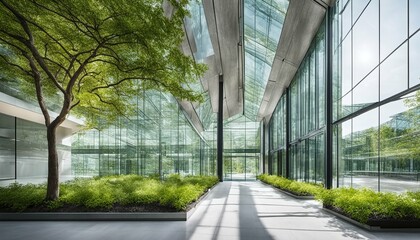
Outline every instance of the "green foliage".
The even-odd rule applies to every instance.
[[[420,218],[420,205],[419,200],[420,196],[420,192],[409,192],[404,194],[386,193],[382,193],[367,189],[339,188],[323,192],[323,193],[318,196],[320,201],[322,201],[325,206],[331,206],[342,210],[345,214],[354,219],[363,223],[367,223],[368,219],[383,218],[401,219]]]
[[[132,111],[131,101],[134,95],[140,94],[143,90],[154,89],[169,92],[177,98],[193,101],[200,101],[203,97],[189,86],[196,82],[206,69],[205,65],[196,63],[192,58],[184,55],[180,49],[184,36],[183,19],[189,14],[187,10],[188,0],[177,1],[173,0],[168,1],[174,8],[170,15],[164,12],[162,0],[146,0],[142,1],[120,0],[97,1],[93,0],[40,0],[34,1],[0,0],[0,20],[2,27],[0,34],[0,81],[17,82],[21,91],[35,99],[37,93],[45,97],[55,97],[55,101],[45,103],[49,109],[54,103],[61,106],[66,115],[70,106],[76,106],[71,113],[84,117],[89,126],[103,127],[105,121],[111,124],[120,114],[129,115]],[[41,82],[41,91],[35,91],[35,82]]]
[[[217,177],[205,176],[192,176],[182,177],[179,175],[170,175],[167,180],[161,181],[152,177],[146,177],[135,175],[121,175],[115,176],[97,177],[86,179],[81,178],[61,184],[61,197],[55,201],[44,202],[45,189],[45,185],[24,185],[14,184],[4,188],[0,188],[0,207],[14,210],[15,211],[22,211],[28,208],[45,204],[49,209],[53,210],[61,207],[65,205],[84,207],[91,210],[111,209],[114,204],[127,205],[146,205],[150,204],[166,206],[178,210],[185,210],[189,204],[195,201],[208,189],[218,182]]]
[[[294,181],[283,177],[273,175],[264,174],[257,176],[257,180],[258,179],[263,182],[267,183],[276,187],[283,190],[291,192],[296,195],[303,196],[307,196],[312,195],[313,197],[325,189],[322,186],[322,185],[310,183]]]
[[[0,208],[12,209],[18,211],[22,211],[27,208],[41,204],[43,202],[46,191],[46,185],[38,185],[30,184],[24,185],[15,183],[5,187],[0,187]]]

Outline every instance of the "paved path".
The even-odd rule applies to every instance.
[[[320,239],[324,240],[347,239],[420,239],[420,233],[391,233],[387,232],[371,233],[340,220],[322,211],[319,203],[312,200],[296,200],[279,192],[274,189],[259,182],[224,182],[215,187],[198,208],[192,217],[186,222],[93,222],[89,221],[81,222],[0,222],[0,240],[23,239],[64,240],[71,239],[78,240],[111,239],[115,240],[138,239],[197,239],[201,240],[212,239],[250,239],[254,240],[261,239],[312,240]]]

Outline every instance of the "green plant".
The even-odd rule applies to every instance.
[[[261,181],[274,186],[278,188],[292,193],[296,195],[304,196],[308,196],[310,195],[315,196],[321,192],[325,190],[324,189],[320,184],[301,182],[294,181],[283,177],[273,175],[263,174],[256,177]]]
[[[111,209],[115,204],[122,205],[148,205],[152,204],[166,206],[178,210],[185,210],[189,204],[195,201],[208,189],[218,182],[217,177],[205,176],[191,176],[183,177],[179,175],[171,175],[164,182],[154,177],[146,177],[135,175],[121,175],[119,176],[113,176],[97,177],[86,179],[77,179],[61,184],[61,197],[57,200],[44,202],[45,185],[24,185],[14,184],[4,188],[0,188],[0,208],[16,211],[22,211],[28,208],[40,206],[44,206],[51,210],[55,210],[64,206],[77,206],[89,209]]]

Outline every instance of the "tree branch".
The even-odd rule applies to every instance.
[[[22,52],[22,53],[26,59],[27,58],[29,62],[34,78],[35,82],[36,93],[38,102],[44,117],[46,127],[48,127],[51,123],[50,116],[44,100],[43,97],[42,89],[41,78],[40,74],[33,59],[26,52]]]
[[[89,92],[93,93],[95,91],[101,89],[105,89],[116,86],[126,81],[133,80],[146,80],[155,82],[157,85],[161,85],[165,87],[166,88],[169,86],[162,82],[157,79],[153,78],[137,77],[128,77],[122,79],[117,82],[109,84],[103,86],[99,86],[91,89]]]

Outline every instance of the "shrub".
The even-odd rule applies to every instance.
[[[29,207],[30,207],[42,204],[46,193],[46,185],[39,185],[29,184],[25,185],[14,183],[6,187],[0,187],[0,208],[4,208],[9,209],[16,211],[22,211]]]
[[[311,196],[309,195],[315,196],[324,190],[322,186],[323,185],[318,184],[294,181],[283,177],[273,175],[263,174],[256,177],[261,181],[274,186],[278,188],[292,193],[296,195],[303,196]]]
[[[215,177],[205,176],[192,176],[182,177],[179,175],[171,175],[164,181],[160,181],[156,176],[146,177],[135,175],[122,175],[118,176],[113,176],[97,177],[86,179],[78,179],[60,184],[61,194],[59,200],[48,202],[43,201],[46,191],[46,185],[25,185],[13,184],[5,188],[0,188],[0,208],[10,209],[14,211],[22,211],[28,208],[44,205],[52,210],[57,209],[66,205],[83,207],[87,209],[111,209],[115,204],[124,205],[147,205],[151,204],[167,206],[179,210],[185,210],[189,204],[195,201],[209,188],[216,184],[219,180]]]

